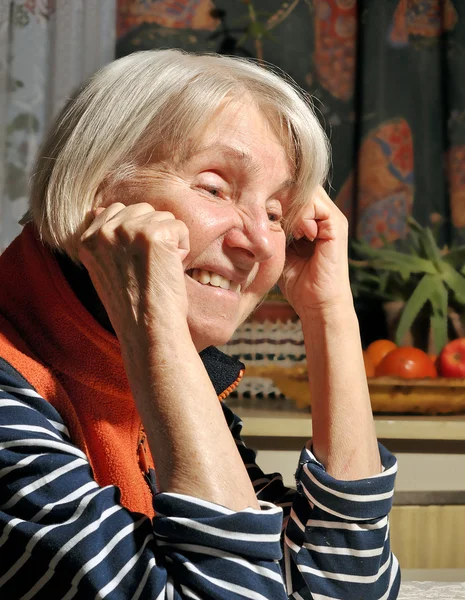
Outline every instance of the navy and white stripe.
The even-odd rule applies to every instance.
[[[81,599],[144,600],[217,599],[284,600],[288,598],[321,600],[363,598],[392,600],[397,597],[399,578],[397,564],[390,551],[387,515],[391,507],[396,460],[381,446],[384,473],[373,479],[350,482],[334,481],[312,455],[310,446],[303,450],[297,474],[297,491],[285,487],[279,474],[265,475],[255,463],[255,453],[244,445],[240,437],[241,421],[224,405],[224,413],[256,490],[261,510],[248,509],[236,512],[201,499],[178,494],[160,494],[155,497],[155,520],[130,512],[121,506],[118,488],[97,486],[86,457],[70,440],[68,432],[58,412],[35,391],[14,369],[0,359],[0,597],[11,599]]]
[[[400,582],[400,573],[397,561],[390,551],[388,515],[392,506],[397,463],[395,457],[379,444],[383,472],[374,477],[355,481],[339,481],[330,476],[311,452],[311,439],[302,451],[296,474],[296,491],[285,487],[279,473],[264,475],[255,462],[256,452],[245,447],[240,437],[242,422],[228,408],[224,407],[226,417],[259,499],[274,503],[283,509],[282,562],[283,577],[289,598],[321,600],[345,600],[365,598],[372,600],[391,600],[397,598]]]

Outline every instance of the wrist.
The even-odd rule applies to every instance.
[[[348,320],[356,316],[352,295],[351,294],[338,298],[334,298],[330,301],[323,302],[317,305],[306,306],[298,312],[300,320],[303,326],[308,323],[309,325],[320,324],[330,324]]]
[[[130,327],[123,327],[117,333],[126,367],[137,371],[136,365],[144,371],[152,361],[152,357],[156,356],[159,361],[163,362],[171,356],[173,359],[187,350],[193,343],[186,320],[162,319],[158,320],[152,320],[148,323]]]
[[[151,320],[150,322],[144,325],[143,332],[150,345],[157,345],[165,343],[168,339],[173,344],[179,343],[183,344],[187,341],[193,342],[192,341],[186,317],[181,316],[176,318],[165,315],[164,317]]]

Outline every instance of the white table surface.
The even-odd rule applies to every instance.
[[[401,589],[397,600],[465,600],[465,583],[461,582],[427,582],[424,581],[420,582],[406,582],[401,585]]]

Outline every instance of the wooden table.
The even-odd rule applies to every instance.
[[[395,416],[377,415],[375,419],[377,436],[379,439],[434,440],[465,441],[465,415],[451,416]],[[312,426],[310,413],[294,411],[267,410],[243,408],[237,408],[236,411],[244,421],[243,435],[251,437],[286,437],[307,438],[312,435]]]

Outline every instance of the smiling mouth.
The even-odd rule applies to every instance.
[[[220,275],[215,273],[200,269],[193,269],[186,272],[191,278],[203,285],[208,285],[213,287],[217,287],[237,293],[240,293],[241,289],[241,284],[231,281]]]

